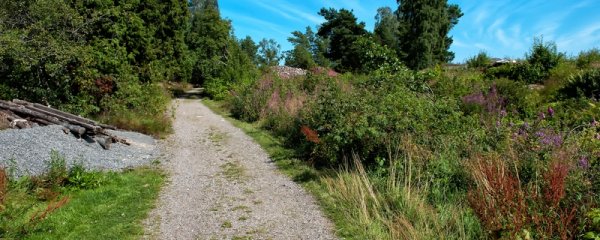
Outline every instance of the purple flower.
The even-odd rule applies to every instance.
[[[563,139],[561,135],[557,133],[556,133],[552,130],[540,130],[535,133],[535,134],[538,138],[541,145],[558,147],[562,145],[563,143]]]
[[[591,124],[592,127],[595,127],[599,125],[599,124],[594,118]]]
[[[548,107],[547,111],[550,117],[553,117],[554,115],[554,109],[552,107]]]
[[[589,167],[589,162],[587,158],[588,157],[581,157],[578,163],[581,168],[586,169]]]

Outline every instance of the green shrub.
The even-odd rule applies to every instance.
[[[505,109],[508,112],[519,114],[522,117],[526,118],[533,117],[537,117],[537,113],[539,106],[541,103],[541,99],[538,98],[536,93],[528,89],[527,85],[526,85],[521,82],[512,81],[508,79],[503,78],[495,81],[495,85],[497,88],[499,93],[502,97],[504,99]]]
[[[596,208],[590,211],[587,215],[588,218],[590,223],[590,228],[587,233],[583,236],[584,239],[595,240],[596,240],[600,239],[600,209]]]
[[[600,99],[600,69],[593,69],[589,70],[586,70],[569,78],[569,79],[563,88],[559,90],[560,94],[564,97],[569,98],[579,98],[583,97],[587,98],[596,99],[596,100]]]
[[[68,183],[67,185],[73,188],[78,189],[91,189],[99,187],[103,183],[104,179],[102,177],[103,175],[99,172],[95,172],[86,170],[83,165],[77,164],[69,169],[68,179]]]
[[[596,48],[580,52],[575,61],[578,68],[587,68],[592,67],[599,68],[600,66],[600,49]]]
[[[166,112],[170,99],[169,94],[160,84],[141,84],[134,81],[118,83],[117,90],[112,96],[104,98],[101,107],[105,109],[98,117],[100,120],[113,125],[119,128],[136,131],[157,136],[160,136],[171,131],[171,119],[167,116]]]
[[[489,67],[491,63],[491,59],[485,51],[480,51],[477,55],[470,58],[466,60],[467,67],[476,69],[480,69],[484,68]]]
[[[530,64],[539,68],[541,72],[543,77],[546,77],[551,69],[558,65],[561,60],[565,58],[564,53],[558,53],[556,43],[552,42],[544,42],[543,38],[535,38],[529,54],[526,55],[526,58],[529,63]]]
[[[496,67],[493,67],[486,70],[486,76],[491,79],[498,78],[507,78],[516,81],[520,81],[529,84],[538,84],[543,82],[545,78],[545,73],[540,65],[533,65],[527,62],[521,62],[514,64],[507,64]]]

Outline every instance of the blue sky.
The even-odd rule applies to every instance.
[[[482,50],[495,57],[523,58],[529,50],[534,37],[543,36],[545,41],[555,41],[559,51],[576,56],[580,51],[600,47],[600,0],[452,0],[448,2],[460,5],[464,15],[451,33],[455,41],[451,48],[456,54],[455,62],[461,62]],[[222,16],[232,20],[235,34],[239,39],[249,35],[257,42],[262,38],[275,39],[281,46],[284,51],[293,48],[287,39],[292,31],[304,31],[306,26],[311,26],[316,31],[317,26],[325,20],[316,13],[323,7],[352,9],[359,20],[366,22],[367,30],[372,31],[374,26],[376,11],[379,7],[388,6],[395,10],[397,6],[396,0],[247,0],[219,0]]]

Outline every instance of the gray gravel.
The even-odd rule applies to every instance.
[[[118,143],[112,144],[110,150],[105,150],[97,143],[79,139],[73,135],[64,133],[61,126],[53,125],[20,130],[12,129],[0,131],[0,166],[10,169],[17,176],[43,174],[47,167],[51,152],[55,151],[64,157],[69,167],[75,164],[81,164],[88,169],[99,170],[117,170],[150,164],[159,157],[159,151],[153,138],[139,133],[120,131],[108,131],[113,134],[126,139],[132,144],[129,146]]]
[[[177,100],[173,105],[178,105],[174,125],[174,132],[162,145],[167,156],[161,160],[170,174],[169,182],[162,191],[158,206],[146,221],[146,239],[153,239],[336,239],[331,222],[325,218],[320,208],[311,195],[287,177],[278,172],[277,168],[263,149],[242,131],[212,112],[198,100]]]

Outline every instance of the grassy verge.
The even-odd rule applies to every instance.
[[[164,178],[163,174],[160,170],[147,168],[138,168],[121,173],[109,172],[70,172],[61,185],[46,184],[60,178],[47,178],[56,175],[50,174],[40,178],[25,178],[15,181],[10,181],[6,190],[3,203],[0,203],[0,239],[132,239],[139,238],[143,233],[142,221],[153,207]]]
[[[220,114],[237,127],[243,130],[264,148],[282,171],[314,195],[319,201],[326,214],[336,224],[336,234],[346,239],[475,239],[481,237],[477,220],[469,211],[468,206],[459,204],[448,204],[444,206],[430,206],[426,199],[426,189],[420,189],[407,184],[400,178],[400,174],[387,174],[383,176],[375,176],[364,169],[357,158],[354,162],[353,168],[319,170],[294,157],[294,152],[283,145],[282,140],[275,137],[256,123],[243,122],[232,118],[222,102],[204,99],[203,103],[216,113]],[[396,168],[390,167],[389,172]]]

